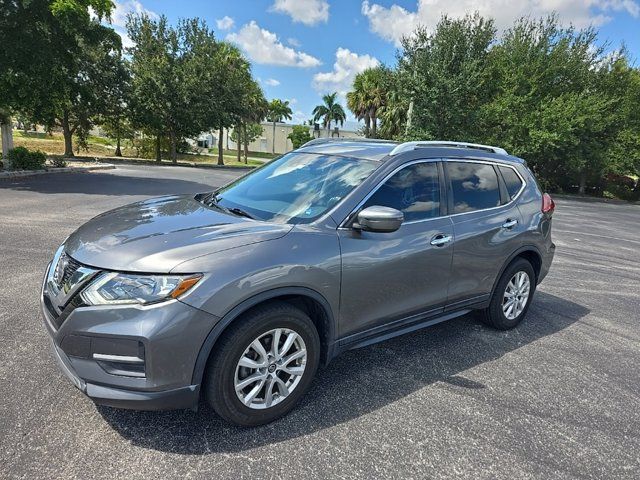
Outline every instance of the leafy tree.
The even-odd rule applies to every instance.
[[[404,53],[399,62],[400,85],[405,95],[413,104],[413,115],[409,119],[411,136],[423,139],[477,139],[482,133],[478,116],[480,106],[487,102],[491,81],[488,68],[488,56],[495,39],[495,28],[492,20],[487,20],[476,14],[459,19],[442,18],[433,32],[421,27],[403,41]]]
[[[240,128],[235,128],[231,134],[231,139],[239,145],[244,145],[244,162],[247,163],[248,157],[248,145],[262,135],[263,131],[262,125],[255,123],[243,123]]]
[[[292,119],[292,111],[289,105],[289,100],[285,101],[278,99],[274,99],[269,103],[267,116],[267,120],[273,123],[273,130],[272,153],[276,154],[275,153],[275,145],[276,127],[276,123],[284,120],[285,119]]]
[[[302,125],[294,125],[291,133],[286,137],[291,140],[294,149],[300,148],[304,144],[312,140],[312,136],[309,131],[309,127]]]
[[[65,140],[65,155],[73,156],[72,136],[79,129],[87,131],[94,120],[105,108],[104,99],[101,95],[115,59],[120,55],[120,38],[113,30],[100,24],[101,19],[108,17],[114,4],[109,0],[4,0],[0,6],[0,44],[12,47],[0,49],[0,89],[3,93],[0,102],[5,109],[24,113],[33,120],[49,127],[58,126],[62,127]],[[98,17],[93,19],[90,10]]]
[[[358,120],[364,119],[365,124],[364,128],[365,136],[377,138],[377,120],[380,109],[384,107],[386,103],[390,72],[384,67],[374,67],[366,70],[356,75],[353,85],[353,90],[347,93],[347,106],[351,110]]]
[[[323,126],[327,128],[327,134],[330,136],[331,123],[334,121],[343,125],[346,118],[346,114],[343,108],[337,100],[337,91],[331,94],[327,94],[322,97],[323,101],[323,104],[315,106],[312,112],[314,121],[322,120]]]
[[[114,65],[115,69],[110,72],[112,81],[107,84],[104,94],[107,100],[106,110],[102,117],[102,125],[107,135],[116,139],[116,145],[115,156],[122,156],[121,149],[121,141],[124,139],[133,139],[135,132],[130,121],[129,116],[131,89],[131,78],[128,66],[121,58]]]

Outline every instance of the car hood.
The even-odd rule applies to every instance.
[[[113,270],[155,273],[167,273],[181,263],[199,256],[279,238],[287,234],[293,226],[258,221],[225,213],[214,208],[208,208],[190,196],[171,196],[152,199],[124,206],[97,216],[83,225],[70,236],[65,243],[65,252],[79,262],[94,267]]]

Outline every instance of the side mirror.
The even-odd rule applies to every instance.
[[[357,218],[357,222],[353,224],[353,228],[365,231],[385,233],[393,232],[399,229],[404,220],[404,216],[402,212],[394,208],[379,206],[372,206],[359,211]]]

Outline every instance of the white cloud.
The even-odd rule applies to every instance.
[[[277,80],[272,78],[270,78],[266,80],[265,79],[264,83],[269,86],[276,86],[280,85],[280,81]]]
[[[380,63],[376,58],[367,54],[361,55],[352,52],[348,49],[342,48],[338,48],[336,52],[336,59],[331,72],[322,72],[314,75],[312,84],[315,90],[320,93],[330,93],[336,91],[341,95],[345,95],[351,88],[354,77],[359,73],[367,69],[378,66]]]
[[[110,20],[114,30],[120,35],[122,42],[122,46],[125,48],[130,48],[134,46],[134,43],[128,35],[126,29],[127,16],[130,14],[138,15],[145,14],[153,19],[158,19],[159,15],[153,11],[146,9],[139,0],[129,0],[122,2],[114,1],[114,9],[112,12]],[[90,15],[95,16],[95,14],[90,7]]]
[[[221,30],[230,30],[234,25],[234,21],[232,17],[227,16],[222,17],[224,18],[216,19],[216,24],[218,29]]]
[[[128,0],[123,2],[114,1],[115,8],[111,16],[112,24],[117,27],[126,28],[127,15],[131,14],[139,15],[144,14],[153,19],[158,19],[159,15],[152,11],[145,8],[139,0]]]
[[[420,24],[429,29],[433,29],[443,14],[457,18],[477,10],[482,16],[494,18],[499,29],[508,28],[516,18],[529,15],[535,17],[543,16],[556,12],[563,23],[581,27],[605,23],[612,18],[606,14],[613,12],[625,12],[636,18],[640,16],[640,4],[635,0],[482,0],[458,0],[453,2],[449,0],[418,0],[415,11],[410,11],[396,4],[387,7],[365,0],[362,4],[361,13],[368,18],[370,30],[385,39],[399,45],[402,37],[410,34]]]
[[[287,43],[293,47],[295,47],[299,48],[301,45],[300,41],[295,38],[290,37],[290,38],[287,39]]]
[[[303,52],[295,50],[282,44],[275,34],[265,29],[260,28],[255,21],[251,21],[249,24],[245,24],[238,32],[229,34],[226,39],[240,46],[254,62],[261,64],[300,67],[304,68],[315,67],[321,64],[320,60]]]
[[[329,17],[329,3],[325,0],[276,0],[272,6],[271,10],[289,15],[293,21],[303,23],[306,25],[314,25],[321,22],[327,22]]]

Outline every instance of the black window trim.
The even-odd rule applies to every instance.
[[[351,224],[355,221],[357,214],[368,200],[388,180],[400,171],[415,164],[426,163],[437,163],[438,177],[440,189],[440,215],[433,217],[417,220],[403,222],[401,226],[440,219],[447,216],[447,191],[444,173],[445,170],[442,165],[442,159],[438,158],[431,158],[429,159],[420,159],[409,161],[398,166],[394,169],[374,186],[357,205],[343,220],[338,227],[338,230],[352,230]]]
[[[516,167],[505,163],[485,160],[486,159],[449,157],[442,159],[444,165],[450,162],[459,162],[492,165],[498,179],[500,191],[501,205],[495,207],[491,207],[483,209],[479,209],[466,212],[453,213],[453,200],[452,187],[447,168],[444,168],[446,179],[446,185],[448,201],[447,205],[448,209],[449,217],[454,217],[488,211],[506,207],[517,201],[526,187],[527,183]],[[520,179],[523,184],[517,194],[506,203],[502,204],[503,197],[502,186],[503,179],[498,167],[503,166],[512,169]]]

